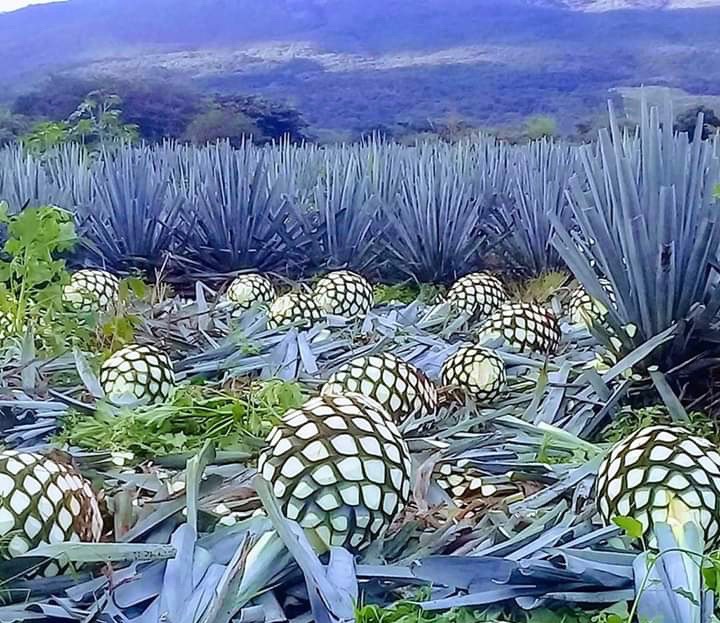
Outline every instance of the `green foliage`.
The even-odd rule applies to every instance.
[[[413,284],[397,284],[393,285],[383,284],[378,284],[374,286],[374,295],[375,303],[380,305],[395,302],[399,302],[408,304],[416,300],[419,295],[419,288]]]
[[[406,602],[399,602],[387,608],[371,605],[364,606],[358,609],[356,615],[356,623],[629,623],[627,607],[622,604],[600,611],[584,611],[579,609],[561,608],[550,609],[542,608],[530,611],[499,611],[496,607],[481,611],[468,608],[455,608],[445,612],[425,611],[416,603]]]
[[[432,284],[428,284],[402,283],[400,284],[376,284],[374,287],[374,293],[375,303],[379,305],[397,302],[408,304],[417,300],[427,304],[434,303],[445,292],[443,287]]]
[[[624,410],[601,434],[603,440],[614,443],[623,439],[640,429],[649,426],[661,424],[670,424],[674,423],[666,407],[662,405],[633,409]],[[707,438],[717,443],[720,442],[720,432],[715,422],[705,414],[700,412],[689,412],[690,424],[686,425],[693,433]]]
[[[518,300],[524,302],[531,302],[544,303],[552,299],[567,283],[570,277],[568,273],[560,271],[554,271],[545,273],[535,278],[522,282],[517,282],[510,284],[510,293]]]
[[[0,224],[7,226],[7,239],[3,247],[5,256],[0,261],[0,295],[4,312],[11,314],[14,333],[21,334],[29,326],[35,329],[39,327],[51,335],[64,335],[62,331],[51,329],[52,322],[62,315],[62,287],[69,279],[64,260],[59,257],[73,247],[77,241],[72,214],[53,206],[27,208],[13,216],[8,215],[8,205],[0,202]]]
[[[233,146],[237,147],[245,140],[253,139],[257,140],[261,138],[262,133],[252,120],[243,113],[217,107],[206,111],[194,118],[187,128],[184,138],[192,143],[201,145],[223,139],[228,139]]]
[[[367,605],[358,609],[356,615],[356,623],[475,623],[496,621],[500,623],[501,619],[488,619],[469,609],[463,608],[453,609],[447,612],[440,613],[423,611],[418,605],[408,602],[399,602],[388,608],[384,608],[374,605]]]
[[[627,517],[617,517],[613,518],[613,522],[625,532],[630,537],[634,539],[638,539],[642,538],[644,532],[642,523],[634,518],[625,516]]]
[[[46,121],[36,123],[26,134],[22,136],[22,144],[31,152],[40,154],[69,142],[69,127],[67,123],[62,121]]]
[[[714,110],[703,105],[699,105],[691,108],[679,114],[676,118],[674,126],[675,131],[688,133],[689,137],[693,137],[698,120],[698,115],[703,113],[703,125],[701,135],[703,139],[709,138],[720,130],[720,119],[716,114]]]
[[[77,143],[83,145],[90,151],[98,150],[101,146],[117,141],[131,142],[139,138],[136,125],[122,123],[121,100],[117,95],[105,95],[97,90],[88,94],[73,113],[64,121],[45,121],[35,124],[21,140],[28,150],[35,153],[43,153],[60,145],[68,143]]]
[[[557,124],[555,120],[549,116],[538,115],[528,118],[525,124],[525,134],[529,139],[534,140],[553,137],[557,132]]]
[[[179,388],[170,403],[125,410],[117,414],[100,408],[91,416],[75,414],[68,417],[58,441],[94,450],[129,451],[140,457],[153,457],[192,451],[201,448],[207,439],[214,441],[218,449],[243,451],[254,453],[264,445],[264,439],[272,426],[287,410],[301,405],[305,397],[298,384],[277,380],[250,385],[240,392],[219,390],[201,385],[192,385]]]

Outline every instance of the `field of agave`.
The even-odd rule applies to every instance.
[[[712,621],[720,576],[720,453],[717,448],[715,369],[719,358],[720,142],[695,136],[673,135],[670,117],[648,108],[636,133],[620,133],[613,117],[594,143],[579,147],[551,141],[511,147],[483,137],[454,144],[244,147],[116,146],[91,154],[71,146],[35,157],[13,149],[0,152],[0,195],[4,245],[0,261],[0,621],[219,622],[443,621],[607,623]]]

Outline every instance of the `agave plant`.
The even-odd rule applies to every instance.
[[[256,161],[250,150],[236,152],[218,148],[204,152],[202,179],[191,193],[191,199],[198,208],[198,215],[189,244],[191,257],[199,267],[211,270],[227,271],[248,268],[263,270],[283,269],[287,272],[297,272],[305,262],[305,251],[311,240],[302,227],[295,205],[287,195],[287,186],[284,180],[270,173],[264,160]]]
[[[78,206],[79,229],[88,254],[95,262],[116,269],[134,266],[145,268],[160,265],[167,254],[172,252],[185,241],[192,216],[189,212],[186,197],[171,185],[162,159],[149,148],[128,148],[116,151],[103,150],[94,172],[94,196],[91,202]]]
[[[348,267],[361,271],[376,270],[381,264],[380,252],[381,248],[377,241],[378,231],[381,227],[380,202],[373,192],[371,185],[363,176],[355,156],[346,159],[339,157],[328,158],[311,196],[312,209],[301,213],[307,231],[313,230],[317,241],[311,250],[313,256],[311,260],[313,269]]]
[[[571,227],[572,219],[566,196],[567,182],[575,169],[576,151],[572,146],[547,140],[542,140],[512,151],[512,163],[511,210],[497,211],[495,215],[499,220],[498,226],[509,233],[503,240],[501,247],[510,266],[523,274],[535,276],[565,267],[562,258],[552,243],[554,217],[567,227]]]
[[[589,294],[609,309],[608,320],[616,336],[628,350],[675,326],[675,340],[655,352],[651,360],[670,370],[711,345],[701,339],[712,325],[720,308],[720,290],[715,269],[720,243],[720,225],[713,190],[720,177],[720,158],[717,141],[701,141],[702,119],[700,115],[692,143],[686,134],[673,135],[671,112],[662,121],[658,110],[645,105],[638,135],[621,133],[612,109],[610,131],[601,130],[598,144],[580,147],[581,172],[572,176],[569,182],[570,205],[578,227],[574,233],[557,215],[552,218],[557,233],[553,241],[570,268]],[[606,279],[618,297],[613,306],[600,279]],[[692,370],[705,364],[707,359],[700,358],[693,363]]]
[[[394,201],[385,201],[383,208],[383,217],[388,223],[385,240],[388,258],[395,268],[395,274],[405,274],[419,281],[452,281],[458,276],[479,268],[484,264],[484,257],[495,242],[496,231],[489,224],[490,216],[502,202],[500,195],[504,178],[501,171],[504,155],[502,149],[488,150],[484,144],[474,148],[469,142],[456,146],[434,145],[418,147],[417,157],[407,159],[401,172],[402,178]]]

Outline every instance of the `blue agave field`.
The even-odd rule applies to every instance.
[[[97,153],[70,146],[36,156],[14,148],[0,152],[1,282],[0,621],[163,621],[175,623],[439,620],[506,621],[704,622],[713,620],[720,567],[720,460],[715,373],[719,359],[720,141],[708,138],[672,133],[672,119],[647,106],[636,132],[620,131],[613,115],[595,142],[580,146],[546,140],[515,147],[482,136],[452,144],[310,146],[107,146]]]

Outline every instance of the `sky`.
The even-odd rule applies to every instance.
[[[22,8],[31,4],[40,4],[54,1],[58,0],[0,0],[0,12],[12,11],[17,9]]]

